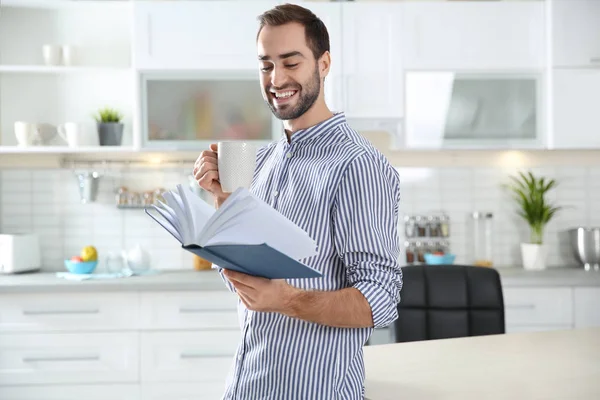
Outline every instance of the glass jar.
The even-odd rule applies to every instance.
[[[417,236],[420,237],[426,237],[427,235],[427,222],[425,218],[421,216],[417,216],[415,217],[415,221],[417,232]]]
[[[449,217],[446,215],[444,215],[440,217],[440,236],[446,238],[448,238],[450,234],[449,230],[450,220],[449,222]]]
[[[489,212],[474,212],[472,215],[472,230],[473,252],[473,265],[478,266],[489,267],[493,267],[493,214]]]
[[[440,218],[437,216],[430,216],[429,219],[429,237],[437,237],[441,236],[440,231]]]
[[[404,217],[405,229],[405,237],[408,238],[412,238],[416,236],[416,226],[414,218],[410,216],[406,216]]]
[[[405,242],[405,258],[406,264],[411,265],[415,263],[415,250],[414,245],[408,242]]]

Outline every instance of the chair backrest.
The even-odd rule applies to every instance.
[[[396,342],[403,342],[505,333],[505,325],[504,304],[500,277],[497,271],[492,268],[457,265],[421,265],[402,267],[403,277],[403,285],[400,302],[398,306],[398,318],[394,323],[394,333]]]

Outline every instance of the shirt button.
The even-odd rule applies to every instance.
[[[293,155],[292,152],[288,152],[286,155],[286,156],[289,160],[290,157],[291,159]]]
[[[275,197],[280,193],[276,190],[274,190],[272,193],[273,196]]]

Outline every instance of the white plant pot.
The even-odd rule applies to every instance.
[[[544,245],[525,243],[521,243],[521,249],[523,266],[525,270],[542,270],[546,269],[546,257],[547,249]]]

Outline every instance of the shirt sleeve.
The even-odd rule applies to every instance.
[[[236,289],[235,288],[229,280],[224,276],[223,272],[224,268],[218,266],[216,267],[223,281],[227,287],[231,292],[236,293]]]
[[[351,286],[359,290],[370,304],[375,328],[388,326],[398,317],[397,306],[400,300],[400,291],[402,287],[402,273],[399,262],[400,246],[398,232],[398,211],[400,196],[398,172],[386,163],[367,154],[363,154],[353,161],[344,173],[334,200],[332,212],[334,231],[334,242],[338,255],[347,267],[347,278]]]

